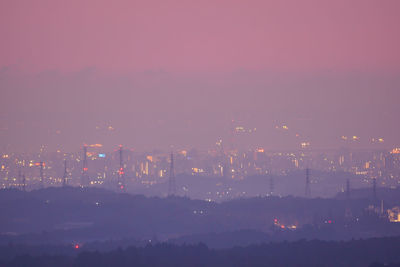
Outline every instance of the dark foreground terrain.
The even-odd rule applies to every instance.
[[[399,188],[379,192],[379,198],[370,198],[367,191],[352,191],[352,198],[341,195],[328,199],[273,196],[237,199],[219,203],[174,196],[164,198],[118,193],[101,189],[64,187],[66,188],[49,188],[25,192],[13,189],[0,190],[0,266],[147,266],[361,266],[396,266],[400,261],[400,223],[389,219],[389,211],[398,209],[400,205]]]
[[[360,266],[399,266],[400,260],[400,237],[393,237],[389,238],[379,238],[364,240],[354,240],[345,242],[331,241],[308,241],[302,240],[294,242],[286,242],[255,245],[244,247],[236,247],[228,249],[210,249],[203,244],[193,245],[173,245],[164,243],[142,247],[129,247],[125,249],[118,249],[106,252],[88,251],[72,254],[61,254],[33,256],[29,255],[29,248],[33,251],[35,247],[25,248],[25,254],[16,255],[13,259],[0,261],[0,266],[32,267],[37,266],[45,267],[50,266],[68,267],[77,266],[112,266],[116,267],[125,266],[336,266],[350,266],[355,267]],[[0,247],[1,254],[13,253],[14,247],[11,245]]]

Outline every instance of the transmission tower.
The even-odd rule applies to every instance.
[[[39,164],[40,168],[40,188],[44,188],[44,163],[42,160]]]
[[[373,178],[373,199],[376,200],[377,198],[377,189],[376,178]]]
[[[22,177],[21,174],[21,167],[19,167],[18,170],[18,174],[17,181],[20,182]]]
[[[346,183],[346,196],[349,200],[350,196],[350,180],[351,179],[347,178]]]
[[[25,193],[26,189],[26,179],[25,174],[22,175],[22,180],[23,184],[22,187],[23,185],[23,190]]]
[[[310,183],[310,169],[308,168],[306,168],[306,180],[305,195],[306,197],[310,197],[311,196]]]
[[[67,175],[68,177],[67,168],[67,161],[68,160],[64,159],[64,167],[63,182],[63,183],[64,188],[67,184]]]
[[[270,195],[272,196],[274,193],[274,179],[272,176],[270,179]]]
[[[86,143],[83,147],[83,159],[82,168],[81,183],[81,187],[85,186],[88,181],[88,175],[87,158],[87,146]]]
[[[171,196],[175,195],[176,193],[176,185],[175,180],[174,165],[173,154],[171,151],[170,160],[170,171],[169,182],[168,195]]]
[[[118,188],[122,190],[126,189],[125,188],[125,183],[124,179],[125,175],[123,163],[123,148],[121,144],[119,147],[119,163],[118,180]]]

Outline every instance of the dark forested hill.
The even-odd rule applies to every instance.
[[[11,241],[17,243],[68,243],[75,242],[84,243],[101,240],[129,238],[137,240],[145,240],[156,239],[160,241],[175,240],[190,240],[194,242],[204,242],[215,239],[211,234],[217,234],[220,240],[226,240],[222,247],[229,246],[231,238],[225,233],[246,230],[260,232],[259,237],[251,233],[247,239],[238,234],[236,240],[244,240],[244,245],[261,241],[297,240],[303,238],[309,239],[340,240],[385,236],[400,234],[399,224],[390,223],[370,207],[380,207],[379,202],[361,198],[347,199],[312,199],[293,197],[265,197],[238,199],[220,203],[189,199],[184,197],[172,197],[162,198],[111,192],[101,189],[64,187],[66,188],[49,188],[27,192],[15,190],[0,190],[0,243],[6,244]],[[385,209],[400,204],[400,199],[391,199],[391,202],[385,202]]]
[[[80,253],[76,256],[66,255],[51,255],[31,256],[27,254],[18,256],[11,260],[4,260],[0,262],[1,267],[6,266],[11,267],[15,266],[22,267],[27,266],[31,267],[40,266],[63,266],[67,267],[94,266],[98,267],[107,266],[121,267],[126,266],[253,266],[320,266],[335,267],[348,266],[354,267],[377,266],[399,266],[394,264],[400,262],[400,255],[398,251],[400,240],[399,236],[390,238],[385,238],[362,240],[354,240],[346,242],[324,241],[308,241],[302,240],[295,242],[272,243],[225,249],[215,250],[201,244],[195,245],[183,245],[179,246],[168,244],[149,245],[144,247],[130,247],[126,249],[118,249],[107,252],[89,251]]]

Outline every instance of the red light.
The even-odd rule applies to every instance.
[[[285,226],[283,225],[280,226],[282,227],[280,228],[285,229]]]
[[[122,185],[119,187],[122,189],[124,189],[124,186]]]
[[[84,171],[87,171],[89,169],[87,168],[83,168]]]
[[[329,220],[328,223],[331,224],[332,222],[333,221]]]
[[[80,248],[79,244],[77,244],[73,247],[76,249],[79,249]]]

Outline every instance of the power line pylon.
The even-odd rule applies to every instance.
[[[63,182],[63,186],[64,188],[67,184],[67,178],[68,174],[67,169],[67,161],[68,160],[64,159],[64,167]]]
[[[310,169],[308,168],[306,168],[306,180],[305,195],[307,197],[311,197],[310,181]]]
[[[274,193],[274,187],[275,187],[274,183],[274,179],[272,176],[270,179],[270,195],[271,197]]]
[[[22,183],[23,187],[23,191],[26,192],[26,179],[25,174],[22,175],[22,179],[23,185]]]
[[[40,188],[44,188],[44,162],[42,161],[41,160],[39,164],[40,168]]]
[[[126,189],[125,188],[125,174],[123,162],[123,148],[121,144],[119,147],[119,164],[118,179],[117,184],[118,182],[118,188],[122,190]]]
[[[350,197],[350,180],[351,179],[347,178],[346,183],[346,196],[348,200]]]
[[[175,173],[174,172],[174,163],[173,154],[171,151],[170,160],[170,171],[169,182],[168,195],[170,196],[174,196],[176,193]]]
[[[87,158],[87,146],[86,143],[83,147],[83,155],[82,170],[80,186],[83,187],[86,185],[88,179],[88,175]]]
[[[18,171],[17,183],[21,182],[22,175],[21,174],[21,166],[20,168],[19,166]]]

